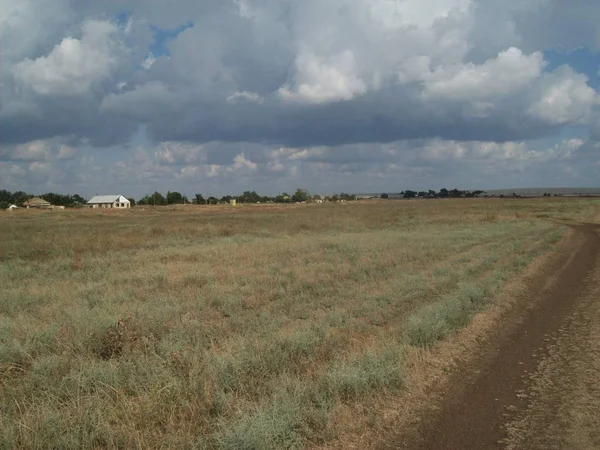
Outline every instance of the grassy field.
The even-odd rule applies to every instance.
[[[234,449],[299,448],[329,442],[345,430],[334,418],[343,404],[368,402],[371,395],[400,395],[405,387],[404,350],[410,346],[427,347],[468,323],[474,314],[492,304],[503,283],[520,272],[534,258],[548,251],[568,229],[547,219],[592,220],[600,206],[599,199],[548,199],[521,200],[382,201],[326,205],[152,208],[123,211],[24,211],[0,215],[0,448],[201,448]]]

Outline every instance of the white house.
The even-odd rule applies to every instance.
[[[131,207],[130,201],[122,195],[103,195],[99,196],[95,196],[86,203],[93,208],[112,208],[125,209]]]

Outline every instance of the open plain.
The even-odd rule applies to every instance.
[[[565,363],[589,372],[595,370],[572,353],[595,355],[599,349],[576,333],[598,334],[598,325],[576,306],[564,307],[565,298],[582,299],[577,305],[597,314],[598,232],[592,223],[600,223],[600,200],[592,198],[542,199],[478,199],[352,202],[341,204],[150,207],[121,211],[23,211],[0,214],[0,448],[178,448],[252,449],[285,448],[531,448],[525,443],[539,442],[538,448],[561,448],[562,437],[527,436],[531,429],[547,431],[549,403],[574,416],[568,423],[580,448],[594,448],[590,412],[597,408],[598,392],[588,380],[572,376]],[[565,401],[550,384],[554,368],[568,378],[572,396],[587,395],[587,410]],[[546,293],[558,290],[564,294],[548,301],[554,306],[532,338],[519,338],[544,308]],[[496,356],[513,348],[544,353],[540,361],[518,354],[500,363]],[[505,369],[502,382],[486,380],[486,374],[497,373]],[[517,395],[532,401],[519,406],[508,401]],[[579,266],[568,265],[574,258],[587,261]],[[498,403],[498,410],[488,411],[489,401]],[[497,392],[498,384],[504,385],[505,398]],[[467,422],[472,429],[456,431]]]

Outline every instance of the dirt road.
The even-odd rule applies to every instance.
[[[441,396],[439,409],[423,420],[410,438],[384,444],[384,448],[464,450],[471,449],[600,449],[600,228],[594,225],[575,226],[575,236],[545,271],[529,285],[529,301],[519,306],[481,347],[472,363],[453,374],[450,386]]]

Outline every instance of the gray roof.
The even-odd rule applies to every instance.
[[[111,203],[111,204],[117,201],[121,196],[122,195],[98,195],[100,196],[95,196],[86,203],[91,204],[106,204]]]

